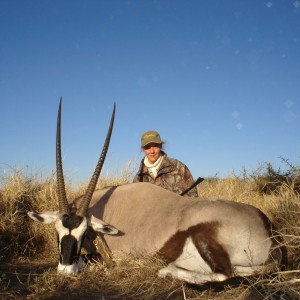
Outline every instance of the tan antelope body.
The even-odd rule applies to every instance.
[[[209,281],[221,281],[237,275],[250,275],[263,270],[265,266],[271,262],[275,265],[282,266],[287,263],[286,247],[282,245],[282,237],[276,231],[269,219],[259,210],[252,206],[231,201],[184,197],[149,183],[135,183],[94,191],[105,159],[108,148],[113,126],[115,111],[115,106],[104,146],[90,183],[84,196],[74,201],[75,209],[71,209],[66,197],[62,165],[61,150],[61,102],[60,102],[57,125],[56,159],[57,173],[57,191],[59,202],[59,211],[42,213],[28,212],[29,216],[36,221],[46,224],[54,223],[58,236],[60,256],[58,267],[58,272],[62,274],[74,274],[81,270],[84,264],[80,251],[82,246],[92,253],[96,250],[94,245],[87,234],[88,227],[97,233],[106,233],[105,238],[109,247],[113,252],[122,251],[126,252],[157,253],[167,260],[168,265],[159,271],[158,275],[163,277],[168,275],[192,283],[203,283]]]
[[[113,253],[119,251],[149,253],[160,253],[170,265],[159,271],[159,276],[169,275],[193,283],[201,283],[213,280],[223,280],[234,275],[250,275],[259,270],[263,270],[264,265],[271,261],[279,263],[286,255],[284,247],[280,245],[281,238],[272,236],[272,224],[260,210],[252,206],[231,201],[186,197],[180,196],[150,183],[134,183],[95,191],[92,198],[88,212],[88,217],[93,216],[115,226],[121,234],[117,235],[106,235],[105,240]],[[86,240],[84,246],[90,248],[89,241]],[[75,206],[79,204],[82,200],[76,199]]]

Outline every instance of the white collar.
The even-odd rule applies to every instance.
[[[144,162],[145,166],[147,167],[150,174],[154,179],[157,175],[158,170],[163,160],[163,156],[161,154],[160,156],[154,164],[150,164],[148,159],[145,155]]]

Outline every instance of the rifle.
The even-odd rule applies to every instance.
[[[195,187],[200,183],[205,180],[204,179],[204,178],[199,177],[190,187],[181,193],[179,194],[182,196],[189,192],[189,191]]]

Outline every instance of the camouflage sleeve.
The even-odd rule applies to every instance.
[[[136,182],[140,182],[140,177],[138,172],[134,177],[132,182],[135,183]]]
[[[189,188],[195,182],[190,171],[187,166],[184,165],[183,171],[183,175],[182,180],[183,191]],[[187,196],[192,197],[196,197],[200,196],[198,194],[197,187],[195,187],[186,194]]]

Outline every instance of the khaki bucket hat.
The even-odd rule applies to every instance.
[[[146,145],[150,143],[163,144],[163,143],[158,132],[156,131],[148,131],[143,134],[141,138],[141,147],[145,147]]]

